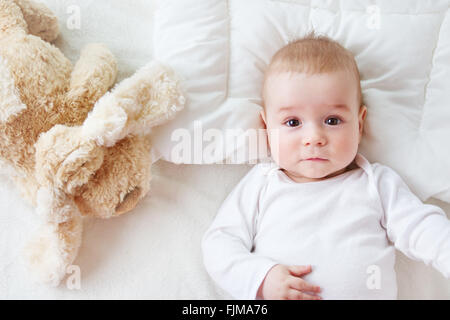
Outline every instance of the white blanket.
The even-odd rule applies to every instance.
[[[32,208],[26,205],[11,185],[2,176],[0,180],[0,271],[0,298],[13,299],[31,298],[46,299],[220,299],[229,298],[215,286],[208,276],[202,264],[200,245],[201,238],[225,197],[250,167],[246,165],[176,165],[160,160],[154,166],[154,176],[151,193],[132,213],[108,220],[87,219],[84,224],[85,232],[79,255],[75,262],[81,272],[81,289],[68,289],[67,282],[71,275],[57,288],[50,288],[32,283],[25,270],[21,255],[21,249],[37,226],[38,220],[34,215]],[[450,299],[450,280],[446,280],[440,273],[420,262],[411,261],[399,253],[396,268],[398,272],[399,299]],[[435,201],[440,205],[450,214],[450,205]]]
[[[151,193],[133,212],[110,220],[85,219],[84,235],[78,258],[74,262],[81,272],[79,289],[70,289],[65,280],[59,288],[50,288],[32,283],[25,269],[20,251],[36,229],[39,222],[32,209],[20,197],[10,182],[0,175],[0,299],[200,299],[220,299],[229,297],[215,286],[203,268],[199,241],[223,200],[250,167],[245,165],[176,165],[160,160],[153,166],[154,174]],[[105,42],[113,51],[119,59],[120,79],[130,75],[151,58],[152,1],[134,0],[132,4],[121,0],[72,1],[45,0],[61,19],[62,35],[56,43],[74,62],[82,45],[89,42]],[[445,280],[439,273],[419,262],[410,261],[400,254],[397,264],[399,288],[399,298],[450,299],[450,280]],[[67,29],[67,24],[76,7],[70,8],[71,4],[78,4],[81,9],[81,28],[73,30]],[[440,205],[450,214],[450,205],[435,201],[431,203]]]

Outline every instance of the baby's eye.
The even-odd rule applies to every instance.
[[[300,125],[300,121],[296,119],[291,119],[285,122],[285,124],[289,127],[296,127]]]
[[[342,121],[338,118],[334,117],[330,117],[325,120],[325,123],[328,125],[334,126],[340,124]]]

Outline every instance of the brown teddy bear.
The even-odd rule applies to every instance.
[[[34,205],[44,224],[35,239],[31,241],[26,250],[31,269],[40,280],[55,285],[59,283],[74,260],[81,243],[83,215],[107,218],[130,211],[149,191],[151,160],[151,128],[172,119],[185,105],[179,82],[172,70],[155,62],[150,63],[108,92],[116,80],[117,64],[112,54],[104,45],[92,44],[84,48],[74,67],[58,48],[49,43],[58,37],[58,20],[44,5],[26,0],[0,0],[0,159],[24,197]]]

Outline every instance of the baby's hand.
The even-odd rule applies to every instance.
[[[323,298],[315,294],[321,291],[320,287],[309,284],[300,277],[311,272],[311,266],[290,266],[277,264],[270,269],[262,283],[258,291],[257,297],[268,300],[319,300]],[[304,293],[306,292],[311,294]]]

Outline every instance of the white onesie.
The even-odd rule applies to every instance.
[[[275,264],[298,265],[312,265],[312,272],[302,278],[322,288],[321,296],[325,299],[397,299],[397,286],[394,268],[395,252],[393,245],[410,258],[430,263],[446,277],[450,277],[450,222],[441,208],[422,203],[392,169],[377,163],[371,164],[359,153],[354,161],[360,167],[334,177],[316,182],[297,183],[292,180],[274,163],[262,163],[255,165],[226,198],[212,224],[203,237],[202,244],[204,264],[209,274],[220,286],[237,299],[255,299],[258,289],[266,274]]]

